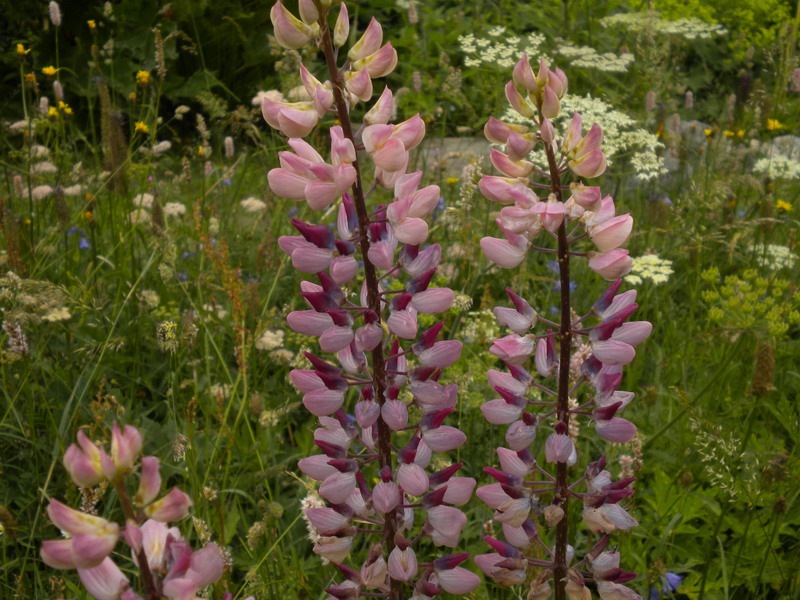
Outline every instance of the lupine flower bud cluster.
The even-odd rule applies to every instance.
[[[300,293],[308,308],[291,312],[286,321],[297,332],[318,338],[322,355],[305,353],[311,368],[292,370],[290,377],[308,411],[319,420],[313,437],[319,453],[299,461],[302,473],[319,482],[318,492],[327,505],[306,507],[305,516],[313,531],[314,552],[336,565],[345,580],[328,588],[329,599],[369,596],[426,599],[444,592],[463,594],[478,586],[479,577],[461,565],[470,555],[459,553],[430,558],[417,557],[420,538],[428,536],[434,545],[455,550],[467,516],[458,508],[470,499],[476,480],[458,475],[460,462],[431,473],[432,454],[451,451],[464,443],[466,435],[445,422],[457,405],[457,386],[441,382],[443,369],[460,358],[462,343],[443,338],[443,321],[421,332],[417,315],[443,313],[454,303],[453,290],[431,286],[443,250],[438,244],[426,245],[429,232],[426,220],[440,199],[438,186],[423,184],[423,172],[409,170],[409,154],[425,137],[425,124],[419,115],[397,124],[388,123],[394,111],[394,97],[388,86],[364,112],[362,128],[353,133],[349,112],[373,98],[373,80],[391,73],[398,57],[375,18],[347,52],[343,67],[337,66],[340,49],[349,38],[350,24],[346,4],[341,2],[331,30],[330,1],[299,0],[299,19],[278,2],[271,11],[277,41],[286,48],[299,48],[313,41],[322,49],[329,72],[321,82],[302,64],[299,73],[311,100],[291,104],[264,99],[264,120],[287,137],[288,150],[279,153],[280,166],[267,174],[270,185],[276,195],[305,202],[314,210],[336,210],[335,227],[291,219],[298,235],[280,237],[279,244],[298,271],[314,276],[300,284]],[[335,114],[339,124],[330,128],[330,151],[324,156],[303,139],[321,120]],[[358,537],[367,539],[365,558],[349,557]],[[374,168],[364,168],[367,156]]]
[[[513,585],[531,581],[528,599],[549,599],[553,583],[556,598],[586,599],[592,595],[586,583],[593,582],[602,600],[639,599],[638,595],[623,584],[636,576],[621,570],[619,552],[604,551],[614,530],[626,531],[638,524],[623,505],[632,493],[633,477],[614,481],[601,457],[588,464],[579,478],[568,474],[580,459],[580,442],[570,431],[570,419],[590,418],[599,437],[612,442],[627,443],[636,436],[636,426],[620,416],[635,394],[618,389],[623,380],[622,368],[634,359],[637,346],[651,334],[650,322],[628,320],[636,310],[636,290],[620,292],[621,279],[632,266],[627,251],[620,248],[631,233],[633,220],[629,214],[617,215],[613,199],[578,179],[600,176],[605,169],[600,126],[594,124],[584,136],[581,116],[575,113],[563,137],[558,139],[551,121],[559,114],[559,99],[568,85],[564,73],[541,63],[535,76],[524,54],[505,89],[512,108],[532,122],[529,127],[489,119],[484,132],[491,142],[505,145],[505,153],[493,148],[490,160],[503,176],[485,176],[479,186],[489,200],[504,204],[497,221],[504,238],[483,238],[480,243],[488,259],[509,270],[521,264],[531,249],[556,254],[560,280],[560,322],[545,320],[522,296],[507,288],[511,306],[494,308],[498,321],[512,333],[494,341],[489,351],[505,363],[505,370],[489,370],[487,377],[498,397],[480,407],[489,423],[506,426],[506,447],[497,448],[500,470],[490,466],[484,469],[497,482],[478,488],[477,495],[494,510],[506,541],[485,537],[494,552],[474,558],[482,571],[500,585]],[[576,318],[571,306],[569,266],[571,258],[588,259],[589,268],[613,283],[584,317]],[[568,542],[568,505],[573,498],[582,501],[584,527],[599,539],[576,562],[576,551]],[[547,171],[538,170],[527,157],[541,142]],[[592,352],[576,357],[572,355],[572,341],[583,339]],[[539,236],[557,240],[556,250],[532,245]],[[545,558],[533,559],[525,550],[538,545],[545,549]],[[542,450],[534,444],[541,428],[548,432]],[[579,241],[590,241],[595,248],[578,251]],[[527,575],[528,566],[537,569],[532,582]],[[530,179],[537,173],[544,178],[543,184]],[[574,180],[567,186],[563,180],[571,175]],[[535,372],[525,370],[530,362]]]
[[[187,517],[192,500],[177,487],[160,497],[162,485],[158,457],[141,456],[143,441],[140,432],[129,424],[121,428],[115,423],[112,429],[110,451],[91,441],[82,429],[77,432],[77,444],[70,445],[64,455],[63,464],[76,485],[87,488],[107,480],[118,493],[126,521],[121,524],[73,509],[53,498],[46,510],[51,522],[60,530],[65,539],[44,541],[41,550],[41,559],[50,567],[64,570],[75,569],[89,594],[99,600],[152,600],[156,599],[181,600],[194,597],[198,590],[215,582],[222,576],[224,564],[221,550],[212,542],[195,552],[177,529],[167,524]],[[142,596],[110,556],[120,539],[129,546],[132,558],[138,569]],[[128,495],[127,480],[138,471],[138,489],[132,498]]]

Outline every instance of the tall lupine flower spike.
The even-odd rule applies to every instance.
[[[71,444],[63,456],[63,464],[76,485],[86,488],[107,480],[117,492],[125,520],[121,524],[73,509],[53,498],[47,508],[48,517],[67,539],[46,540],[41,547],[41,558],[50,567],[63,570],[76,569],[88,593],[99,600],[183,600],[194,597],[198,590],[215,582],[222,576],[224,564],[221,550],[213,542],[194,552],[176,527],[169,527],[167,523],[184,519],[192,505],[191,499],[176,487],[160,498],[162,484],[158,458],[140,455],[144,443],[137,428],[127,425],[121,428],[115,423],[112,428],[109,452],[89,439],[83,430],[78,431],[76,444]],[[129,547],[139,575],[140,594],[110,556],[121,538]],[[138,490],[132,498],[128,493],[127,479],[138,470]]]
[[[479,577],[462,565],[469,554],[441,554],[457,547],[467,517],[458,507],[469,501],[477,481],[458,474],[461,462],[432,473],[432,453],[453,451],[464,443],[467,436],[447,422],[457,405],[457,386],[443,381],[443,370],[460,358],[462,343],[446,338],[444,321],[424,330],[419,327],[418,314],[434,315],[448,310],[455,299],[452,289],[433,285],[442,250],[438,244],[425,245],[430,234],[427,220],[440,198],[436,185],[424,185],[422,171],[408,171],[409,155],[425,136],[425,124],[418,114],[398,124],[388,123],[395,109],[392,91],[385,87],[363,117],[364,126],[354,134],[349,112],[358,102],[372,102],[375,79],[393,71],[398,56],[374,18],[346,52],[344,47],[351,31],[345,3],[333,12],[329,2],[300,2],[300,19],[278,4],[271,10],[278,42],[290,49],[314,42],[323,52],[328,74],[319,79],[301,64],[300,76],[311,100],[293,105],[266,100],[262,109],[267,123],[287,136],[290,150],[279,152],[280,166],[268,172],[270,187],[279,196],[308,202],[309,208],[336,215],[335,227],[292,219],[298,235],[280,237],[279,244],[297,270],[312,276],[299,286],[306,305],[286,316],[291,329],[318,338],[321,355],[306,353],[312,368],[292,370],[289,378],[320,425],[314,432],[316,454],[299,460],[299,470],[319,483],[318,493],[326,503],[305,509],[305,517],[314,533],[313,552],[335,564],[344,580],[326,589],[329,599],[364,597],[429,599],[443,593],[466,594],[478,585]],[[329,159],[303,139],[326,113],[335,113],[339,123],[330,129]],[[529,323],[536,319],[532,308],[519,298],[520,319]],[[423,557],[423,536],[446,551]],[[95,475],[90,465],[82,468],[81,476],[90,479]],[[365,548],[365,556],[352,556],[353,548]],[[375,169],[364,168],[369,158]],[[346,54],[342,67],[336,60]]]
[[[613,480],[602,457],[588,464],[580,478],[572,474],[580,459],[581,446],[571,422],[582,417],[590,418],[599,437],[612,442],[630,442],[636,435],[636,425],[620,416],[635,394],[619,390],[623,366],[631,362],[652,328],[649,322],[628,320],[637,309],[635,290],[620,293],[621,279],[632,266],[627,251],[620,248],[631,234],[634,219],[628,214],[617,215],[613,199],[579,180],[602,175],[607,165],[602,150],[602,130],[595,123],[585,135],[581,118],[576,112],[560,140],[551,121],[559,115],[561,97],[568,86],[565,73],[541,63],[536,75],[523,54],[504,91],[513,109],[531,121],[528,127],[490,119],[484,128],[488,140],[505,146],[505,152],[492,150],[491,161],[502,176],[485,176],[479,187],[488,200],[504,204],[497,222],[505,237],[480,240],[486,257],[504,269],[520,266],[530,250],[542,250],[557,255],[560,286],[560,319],[556,323],[543,318],[515,290],[507,289],[512,306],[494,308],[498,321],[512,332],[494,341],[489,351],[505,363],[506,371],[490,369],[487,376],[498,397],[480,407],[489,423],[508,426],[505,436],[508,447],[497,448],[500,467],[483,469],[497,482],[478,488],[477,495],[494,510],[506,541],[484,538],[494,551],[474,559],[483,572],[500,585],[517,585],[530,580],[529,599],[545,600],[554,591],[556,600],[589,598],[592,584],[603,600],[635,600],[641,597],[623,584],[636,576],[621,570],[619,553],[604,551],[614,530],[627,531],[638,524],[626,509],[633,479]],[[612,283],[584,317],[575,318],[571,303],[570,260],[586,257],[590,268]],[[580,499],[585,530],[598,538],[577,563],[568,539],[570,502]],[[577,368],[572,363],[572,344],[583,337],[592,354]],[[538,171],[526,158],[539,141],[548,172]],[[546,548],[545,557],[532,559],[524,550],[535,543]],[[535,238],[556,238],[556,249],[534,247]],[[548,430],[543,444],[534,445],[539,427]],[[580,240],[592,243],[596,249],[576,250]],[[537,172],[545,178],[544,184],[530,180]],[[536,570],[532,580],[527,575],[528,566]],[[535,376],[523,368],[533,363]],[[545,190],[547,197],[538,197],[537,190]],[[585,322],[596,317],[595,325]],[[537,324],[545,325],[534,333]]]

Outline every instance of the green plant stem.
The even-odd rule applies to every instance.
[[[381,316],[381,302],[377,272],[368,255],[370,245],[368,237],[370,221],[365,199],[360,167],[357,158],[352,164],[356,172],[356,178],[352,190],[359,223],[359,240],[364,268],[369,308],[377,314],[379,324]],[[329,75],[338,117],[345,137],[357,146],[350,119],[346,100],[344,96],[342,76],[337,66],[330,30],[327,23],[328,10],[320,11],[320,46],[324,54]],[[381,407],[385,401],[386,378],[383,345],[379,343],[372,352],[372,374],[374,399]],[[391,430],[380,416],[377,421],[378,435],[377,443],[380,466],[392,468]],[[397,518],[391,514],[385,514],[383,545],[387,554],[395,548],[394,538],[398,530]],[[404,584],[391,578],[391,587],[388,598],[392,600],[402,600]]]

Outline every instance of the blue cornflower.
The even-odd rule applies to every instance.
[[[89,242],[88,241],[85,237],[81,237],[79,243],[79,249],[83,250],[87,250],[91,247]]]
[[[660,590],[656,587],[650,587],[649,600],[659,600],[665,597],[673,597],[678,588],[686,577],[673,572],[667,572],[662,581]]]

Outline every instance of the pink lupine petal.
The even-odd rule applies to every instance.
[[[323,481],[329,476],[339,471],[336,468],[328,464],[330,458],[323,454],[304,458],[298,461],[298,468],[306,475],[318,481]]]
[[[460,358],[463,346],[461,342],[456,340],[446,340],[435,343],[432,347],[419,351],[415,350],[415,354],[421,365],[440,368],[445,368],[453,364]]]
[[[516,200],[509,193],[514,186],[520,185],[521,181],[515,178],[494,176],[483,176],[479,182],[479,189],[486,198],[492,201],[505,204],[512,204]]]
[[[642,597],[637,593],[625,586],[611,581],[599,580],[601,581],[597,581],[597,590],[601,600],[642,600]]]
[[[417,336],[417,323],[416,312],[413,308],[410,310],[392,311],[387,320],[387,326],[392,333],[403,339],[415,339]]]
[[[463,595],[468,593],[475,589],[480,583],[480,578],[474,573],[462,567],[455,568],[437,572],[438,584],[443,590],[450,593]]]
[[[611,281],[618,279],[629,273],[632,265],[632,260],[628,255],[628,251],[618,248],[608,252],[591,257],[589,261],[589,267],[606,280]]]
[[[509,269],[517,267],[524,259],[527,253],[527,248],[512,245],[508,240],[489,237],[485,237],[480,240],[481,247],[486,257],[491,261],[501,267]]]
[[[403,429],[408,423],[408,409],[405,403],[400,400],[387,400],[381,408],[381,416],[383,420],[392,431],[397,431]]]
[[[401,464],[397,471],[397,479],[398,483],[404,492],[412,496],[422,496],[429,489],[429,479],[424,469],[420,466],[414,463],[408,464]]]
[[[419,312],[425,314],[434,314],[446,311],[452,306],[455,295],[452,289],[446,288],[430,288],[424,291],[414,294],[410,304]]]
[[[309,181],[304,188],[304,196],[310,208],[314,210],[323,210],[332,204],[339,196],[340,192],[335,183],[331,181]]]
[[[308,520],[320,535],[333,535],[350,523],[350,518],[337,512],[330,508],[315,507],[311,507],[305,510],[305,515]]]
[[[72,540],[47,540],[41,544],[40,555],[44,563],[52,568],[62,570],[73,569],[77,568],[72,552]]]
[[[396,125],[393,132],[392,137],[400,140],[403,144],[406,150],[410,150],[416,147],[421,142],[425,135],[425,123],[418,113],[411,118]]]
[[[285,48],[294,49],[299,49],[308,43],[311,39],[311,31],[309,27],[289,12],[279,1],[273,6],[270,12],[270,17],[273,24],[274,34],[279,44]]]
[[[511,404],[500,398],[491,400],[481,405],[480,409],[487,421],[495,425],[510,424],[520,418],[522,412],[522,408]]]
[[[462,505],[467,503],[471,497],[476,485],[476,479],[469,477],[452,477],[446,484],[446,489],[443,501],[448,504],[453,505]]]
[[[395,482],[387,482],[381,481],[373,488],[373,507],[379,512],[384,514],[392,512],[400,503],[402,499],[400,490],[398,486]]]
[[[496,451],[498,455],[501,467],[504,472],[522,478],[527,477],[531,470],[531,467],[527,464],[518,456],[516,451],[513,451],[506,448],[498,447]]]
[[[596,429],[599,436],[611,442],[622,443],[627,443],[633,440],[636,436],[637,430],[634,424],[622,418],[614,417],[608,420],[596,422]]]
[[[292,252],[291,257],[294,268],[301,272],[310,273],[317,273],[328,268],[333,259],[333,252],[328,249],[316,247],[312,245],[298,248]]]
[[[345,348],[350,345],[354,338],[354,333],[352,327],[348,326],[332,326],[323,332],[319,338],[320,348],[325,352],[337,352]]]
[[[393,125],[379,124],[367,126],[362,133],[362,141],[367,152],[371,153],[380,148],[389,140],[394,130]]]
[[[427,239],[428,233],[428,226],[426,222],[419,218],[406,218],[403,222],[393,227],[397,240],[403,243],[415,245],[423,243]]]
[[[450,426],[442,426],[437,428],[427,430],[422,433],[422,438],[433,452],[447,452],[461,446],[466,440],[466,435],[458,429]]]
[[[625,365],[630,363],[634,359],[636,352],[633,346],[617,340],[610,339],[610,340],[592,342],[592,351],[595,357],[603,363],[611,365]]]
[[[341,563],[348,555],[353,543],[353,537],[347,536],[345,537],[321,537],[312,549],[314,553],[334,563]]]
[[[632,230],[633,222],[633,218],[628,214],[612,218],[594,227],[590,231],[590,236],[592,240],[601,252],[605,252],[617,248],[627,240]]]
[[[436,207],[441,197],[441,193],[440,188],[436,185],[429,185],[415,192],[410,196],[411,200],[411,205],[408,216],[422,218],[429,216]]]
[[[283,107],[278,114],[278,122],[280,126],[280,131],[288,137],[295,137],[300,138],[309,134],[317,124],[319,116],[312,102],[302,108]]]
[[[128,580],[117,566],[110,558],[106,558],[98,566],[87,569],[79,569],[78,574],[81,581],[88,592],[97,600],[117,600],[128,585]]]
[[[652,324],[647,321],[635,321],[626,323],[615,329],[610,339],[628,344],[632,346],[636,346],[648,338],[652,331]]]
[[[352,68],[358,70],[364,68],[369,72],[370,77],[375,78],[382,77],[392,72],[397,65],[398,57],[397,53],[390,42],[386,42],[380,49],[366,57],[356,61],[352,64]]]
[[[383,38],[382,28],[379,22],[373,17],[362,35],[359,39],[350,49],[348,53],[348,57],[352,62],[366,57],[379,49]]]
[[[312,310],[304,310],[300,311],[294,311],[288,314],[286,318],[288,325],[295,331],[303,335],[318,336],[322,335],[325,331],[333,326],[333,322],[330,315]]]
[[[318,491],[325,499],[334,504],[340,504],[346,501],[356,486],[356,479],[353,472],[342,473],[338,471],[325,478]]]
[[[502,484],[498,483],[494,483],[478,487],[475,495],[491,508],[497,510],[498,508],[513,499],[507,494],[503,490]]]
[[[191,498],[177,487],[173,487],[166,495],[152,503],[144,509],[147,516],[152,519],[162,522],[167,522],[180,520],[188,516],[189,510],[193,504]]]
[[[504,536],[508,543],[518,548],[525,548],[529,546],[531,541],[530,538],[523,527],[514,527],[507,523],[503,523],[502,527]]]
[[[507,430],[505,436],[505,440],[511,449],[517,451],[523,450],[530,446],[535,439],[536,435],[536,427],[532,425],[527,425],[524,421],[520,420],[511,424]]]
[[[320,388],[309,392],[304,395],[302,401],[307,410],[316,416],[327,416],[334,413],[342,406],[344,399],[344,393],[339,390],[332,390],[325,388]]]
[[[391,578],[400,581],[409,581],[415,577],[418,569],[416,556],[411,546],[404,550],[400,550],[399,546],[396,546],[389,555],[388,564],[388,571]]]
[[[606,160],[602,151],[598,148],[584,155],[578,160],[569,161],[569,168],[578,176],[589,178],[593,178],[602,175],[606,168]]]
[[[329,269],[331,276],[335,283],[341,285],[349,282],[355,277],[358,272],[358,263],[354,256],[349,255],[347,256],[339,256],[333,259],[330,265]]]
[[[496,149],[492,149],[490,155],[490,159],[495,168],[506,176],[512,178],[528,177],[534,168],[534,164],[523,160],[513,160],[507,155]]]
[[[364,121],[367,125],[382,124],[386,124],[390,118],[394,108],[394,102],[392,92],[387,86],[381,95],[373,106],[364,116]]]

